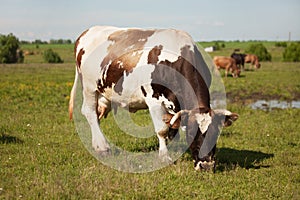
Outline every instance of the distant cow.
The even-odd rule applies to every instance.
[[[236,63],[235,59],[231,58],[232,57],[219,56],[215,56],[213,60],[215,65],[217,68],[218,69],[223,68],[221,69],[225,69],[225,76],[226,78],[229,71],[231,72],[233,77],[238,77],[240,75],[240,71],[237,66]]]
[[[246,54],[245,59],[245,63],[251,63],[252,68],[254,65],[256,69],[258,69],[262,66],[260,64],[257,56],[253,54]]]
[[[203,50],[206,52],[211,52],[215,51],[215,47],[213,46],[209,46],[211,47],[207,47]]]
[[[235,52],[231,54],[231,58],[235,59],[236,63],[236,64],[240,69],[244,69],[245,58],[246,54],[235,53]]]
[[[170,161],[167,148],[166,140],[172,138],[173,132],[177,133],[179,126],[185,126],[187,138],[193,155],[195,169],[211,167],[214,163],[214,152],[215,146],[204,155],[200,153],[200,147],[205,143],[205,137],[212,138],[217,134],[221,126],[227,126],[237,119],[237,114],[224,110],[212,110],[210,106],[210,95],[208,89],[211,83],[211,73],[196,45],[188,34],[182,31],[170,29],[153,30],[120,28],[103,26],[96,26],[85,31],[77,40],[75,46],[76,63],[77,67],[74,84],[71,92],[69,106],[70,118],[72,116],[77,80],[80,79],[83,87],[83,98],[82,113],[86,118],[90,126],[92,134],[92,145],[96,152],[103,156],[110,153],[110,147],[99,126],[100,119],[113,109],[116,111],[117,107],[123,107],[132,112],[142,109],[149,109],[150,113],[159,142],[159,157],[166,162]],[[188,83],[184,85],[180,77]]]

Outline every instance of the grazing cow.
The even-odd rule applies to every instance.
[[[150,113],[159,142],[159,157],[164,161],[170,162],[167,149],[166,140],[174,137],[180,126],[186,126],[186,137],[192,153],[196,169],[209,168],[214,164],[214,153],[216,137],[221,126],[229,125],[237,119],[237,114],[224,110],[212,110],[210,106],[210,95],[208,89],[211,83],[211,73],[191,37],[186,32],[170,29],[152,30],[119,28],[104,26],[95,26],[82,33],[75,43],[76,67],[75,81],[71,93],[69,107],[70,117],[72,117],[77,79],[81,80],[83,91],[83,103],[81,112],[86,118],[90,126],[92,135],[92,146],[99,155],[110,155],[110,147],[99,126],[102,117],[107,115],[112,108],[116,112],[117,107],[123,107],[132,112],[142,109],[149,109]],[[199,149],[204,145],[208,145],[204,137],[211,138],[213,146],[202,151]]]
[[[246,54],[245,59],[245,63],[251,63],[251,67],[255,66],[256,69],[258,69],[262,66],[260,64],[257,56],[253,54]]]
[[[245,58],[246,54],[239,54],[234,52],[234,53],[231,54],[231,58],[235,59],[236,64],[240,69],[244,69]]]
[[[219,56],[215,56],[213,60],[215,65],[218,68],[216,69],[221,69],[219,68],[225,69],[225,77],[227,77],[228,72],[231,71],[233,77],[238,77],[240,75],[240,71],[237,66],[236,63],[235,59],[231,58],[232,57]]]

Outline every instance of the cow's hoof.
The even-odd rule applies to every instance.
[[[110,149],[105,150],[104,151],[102,150],[96,150],[96,154],[100,157],[106,157],[111,155],[112,154]]]
[[[162,160],[163,162],[168,164],[172,164],[173,162],[172,158],[168,156],[165,156]]]
[[[215,168],[215,161],[208,161],[210,162],[206,161],[197,161],[199,162],[195,163],[195,170],[200,171],[208,171]]]
[[[159,157],[161,161],[161,162],[169,164],[172,164],[173,162],[172,158],[167,154],[162,154],[164,155],[159,155]]]

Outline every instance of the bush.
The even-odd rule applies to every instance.
[[[277,47],[287,47],[287,42],[276,42],[275,45]]]
[[[225,44],[223,42],[220,46],[219,41],[215,41],[214,46],[214,50],[221,50],[221,48],[225,48]]]
[[[272,60],[272,56],[271,55],[267,50],[265,46],[261,43],[257,43],[259,44],[255,44],[249,45],[251,46],[246,49],[246,53],[253,54],[257,56],[260,61],[270,61]]]
[[[16,53],[17,55],[17,62],[19,63],[23,63],[24,61],[24,56],[23,51],[18,49]]]
[[[292,43],[287,47],[283,53],[283,61],[292,62],[299,62],[300,60],[300,44],[299,42],[297,43]]]
[[[44,51],[43,55],[44,59],[47,63],[63,63],[63,61],[58,54],[58,53],[55,52],[51,49],[47,49],[49,50]]]
[[[12,34],[8,34],[10,35],[0,35],[0,63],[12,63],[23,62],[24,59],[23,52],[19,50],[20,44],[19,40]]]

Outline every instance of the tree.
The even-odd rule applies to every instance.
[[[300,60],[300,43],[298,42],[294,42],[292,43],[287,47],[283,53],[283,61],[292,62],[299,62]]]
[[[276,42],[275,45],[277,47],[285,47],[283,48],[287,47],[287,42]]]
[[[0,35],[0,63],[12,63],[23,62],[24,58],[23,53],[20,49],[19,51],[20,45],[20,43],[18,39],[11,33],[7,35]]]
[[[256,55],[260,61],[270,61],[272,60],[272,56],[271,55],[267,50],[265,46],[261,43],[257,43],[259,44],[255,44],[249,45],[251,46],[247,48],[245,52],[247,53]]]
[[[45,61],[49,63],[63,63],[63,61],[59,55],[59,54],[55,52],[51,49],[49,49],[45,51],[44,52],[43,56]]]

